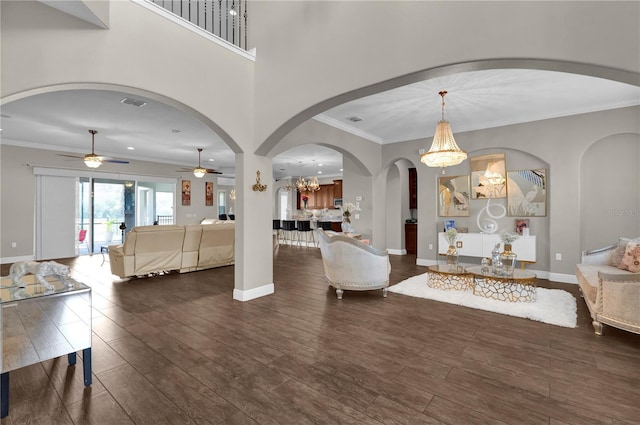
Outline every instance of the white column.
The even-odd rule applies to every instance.
[[[233,294],[233,298],[240,301],[246,301],[274,293],[273,272],[272,217],[273,188],[272,163],[270,158],[255,155],[248,153],[236,154],[236,235],[235,258],[235,286]],[[253,187],[256,183],[256,171],[260,171],[261,184],[267,186],[264,191],[254,191]]]

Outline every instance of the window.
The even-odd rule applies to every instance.
[[[224,190],[219,190],[218,193],[218,214],[226,214],[226,191]]]

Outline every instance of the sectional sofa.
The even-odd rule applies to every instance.
[[[133,276],[142,276],[159,272],[176,270],[182,273],[230,265],[234,264],[235,234],[235,221],[216,221],[212,224],[136,226],[128,233],[123,244],[109,246],[109,254],[111,273],[122,278]]]

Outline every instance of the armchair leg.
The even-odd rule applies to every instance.
[[[382,291],[382,295],[385,299],[387,296],[388,288],[383,288]]]
[[[343,295],[343,290],[338,288],[337,290],[336,288],[336,291],[337,299],[341,300]]]
[[[593,326],[595,331],[595,334],[601,336],[603,335],[603,324],[600,322],[594,320],[592,323]]]

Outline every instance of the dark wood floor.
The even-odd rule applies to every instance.
[[[575,286],[540,281],[541,286],[565,288],[578,298],[578,328],[570,329],[391,293],[384,300],[379,291],[362,293],[348,292],[340,302],[323,280],[320,253],[314,248],[282,247],[275,251],[275,295],[243,303],[232,300],[233,267],[128,281],[113,280],[99,255],[64,261],[72,266],[74,277],[93,286],[93,386],[83,388],[81,364],[69,368],[65,357],[11,372],[10,414],[1,424],[476,424],[631,424],[640,422],[640,336],[607,327],[603,337],[594,336],[586,308]],[[392,284],[426,271],[414,264],[416,256],[392,257]],[[2,265],[2,275],[7,275],[8,265]]]

